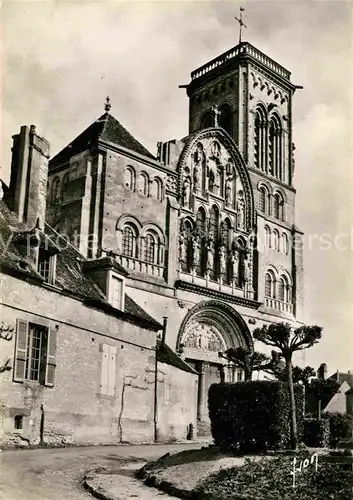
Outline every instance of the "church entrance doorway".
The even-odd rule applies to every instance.
[[[194,368],[198,375],[197,402],[197,435],[210,435],[210,422],[208,416],[208,390],[213,383],[228,382],[234,382],[241,379],[241,373],[219,356],[219,352],[225,352],[228,348],[242,346],[253,350],[252,338],[246,323],[237,311],[229,304],[218,301],[207,301],[199,304],[190,310],[183,322],[179,333],[177,349],[182,350],[184,359]]]

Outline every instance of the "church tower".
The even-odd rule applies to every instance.
[[[256,213],[258,260],[258,297],[266,303],[280,309],[286,309],[301,317],[303,305],[302,288],[302,233],[295,227],[295,190],[293,183],[295,146],[292,140],[292,101],[295,90],[300,87],[291,83],[291,73],[278,63],[247,42],[241,42],[236,46],[195,70],[191,74],[191,82],[185,86],[189,101],[189,133],[192,134],[214,125],[214,114],[218,115],[218,125],[226,131],[235,143],[247,167],[251,181]],[[293,305],[288,308],[277,301],[288,302],[288,294]]]

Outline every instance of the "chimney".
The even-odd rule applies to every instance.
[[[12,210],[17,214],[19,221],[27,224],[28,228],[34,228],[39,218],[39,227],[44,228],[46,204],[46,199],[48,172],[48,161],[50,154],[50,145],[47,140],[37,135],[35,125],[29,126],[21,126],[20,133],[13,136],[13,140],[11,170],[11,174],[9,190],[7,194],[7,201]]]
[[[326,380],[327,376],[327,367],[326,363],[322,363],[319,368],[317,374],[317,378],[322,381]]]

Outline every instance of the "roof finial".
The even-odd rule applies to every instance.
[[[111,108],[111,103],[109,95],[108,97],[107,95],[105,104],[104,108],[107,114],[108,112],[109,114],[109,112]]]
[[[239,24],[239,44],[241,43],[242,31],[242,27],[248,28],[247,27],[243,21],[242,15],[245,10],[246,9],[241,6],[240,7],[240,16],[239,18],[235,17]]]
[[[220,114],[220,113],[219,109],[217,105],[213,105],[212,107],[212,111],[214,115],[214,127],[218,127],[219,126],[218,121],[218,117]]]

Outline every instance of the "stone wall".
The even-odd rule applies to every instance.
[[[187,439],[190,423],[196,429],[197,389],[198,375],[186,372],[164,363],[158,363],[158,391],[157,395],[158,405],[157,427],[158,437],[160,441],[168,440]]]

